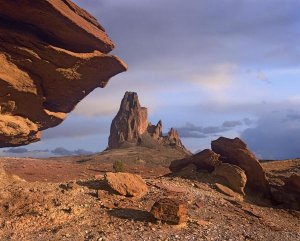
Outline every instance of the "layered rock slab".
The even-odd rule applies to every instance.
[[[1,65],[0,74],[0,147],[25,145],[39,140],[41,135],[40,131],[53,127],[61,123],[69,112],[87,95],[97,87],[104,87],[111,77],[126,70],[126,66],[118,57],[107,54],[114,46],[112,42],[96,19],[70,1],[66,0],[49,0],[31,1],[27,0],[13,1],[6,1],[0,0],[0,61]]]

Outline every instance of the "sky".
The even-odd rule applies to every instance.
[[[162,119],[165,133],[172,127],[177,128],[186,147],[194,152],[210,147],[210,142],[220,136],[233,137],[241,137],[259,158],[270,159],[300,158],[300,44],[300,17],[299,12],[300,0],[225,0],[221,1],[203,0],[150,0],[75,0],[74,2],[94,15],[104,27],[116,46],[113,53],[123,59],[129,66],[128,71],[112,78],[106,88],[96,90],[83,100],[60,126],[44,131],[42,141],[20,148],[8,148],[0,150],[0,154],[6,156],[40,156],[93,153],[101,151],[107,147],[110,124],[116,114],[125,91],[134,91],[138,93],[141,104],[148,108],[149,119],[153,124]]]

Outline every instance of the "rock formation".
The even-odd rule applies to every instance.
[[[186,159],[177,160],[173,161],[169,167],[172,172],[177,172],[190,165],[190,164],[194,164],[197,168],[199,170],[206,170],[210,172],[214,170],[216,166],[220,165],[221,163],[219,159],[219,155],[210,150],[206,149],[206,150],[200,152],[190,157],[184,158]]]
[[[251,151],[248,149],[246,144],[238,138],[232,139],[221,137],[220,138],[212,142],[212,150],[216,153],[220,155],[222,162],[227,163],[233,164],[238,166],[245,171],[247,178],[247,185],[254,190],[264,192],[268,192],[268,182],[266,178],[265,172],[259,162]]]
[[[150,211],[153,216],[158,220],[173,224],[182,224],[186,222],[187,220],[187,204],[177,199],[171,198],[163,198],[154,203],[154,204]]]
[[[158,145],[169,146],[175,147],[188,152],[182,143],[176,130],[172,128],[169,132],[167,136],[164,136],[162,132],[162,123],[160,120],[155,126],[148,122],[147,108],[143,107],[140,105],[137,93],[133,92],[126,92],[123,98],[121,103],[120,108],[116,116],[113,120],[111,126],[109,139],[108,144],[108,148],[110,149],[140,145],[150,147],[154,147]]]
[[[269,184],[266,177],[265,172],[253,153],[248,149],[246,144],[238,138],[232,139],[221,137],[218,140],[212,141],[212,150],[207,149],[203,151],[186,158],[178,160],[174,160],[169,166],[170,170],[180,176],[186,176],[190,173],[191,177],[194,176],[195,170],[195,166],[197,171],[203,170],[212,172],[216,175],[223,177],[225,180],[227,185],[239,193],[244,194],[244,189],[245,185],[255,191],[261,192],[265,194],[269,194]]]
[[[40,131],[53,127],[61,123],[69,112],[86,96],[97,87],[104,87],[111,77],[126,70],[126,66],[118,57],[107,54],[115,47],[103,28],[95,18],[69,0],[44,0],[34,1],[28,0],[10,1],[0,0],[0,101],[0,147],[23,145],[40,140]]]
[[[272,185],[271,188],[271,192],[272,200],[275,204],[284,206],[284,207],[293,209],[300,210],[300,175],[298,174],[292,174],[291,176],[284,181],[284,185],[280,186],[276,186]]]
[[[225,179],[225,181],[226,185],[230,187],[233,190],[241,194],[245,195],[244,189],[246,185],[247,179],[245,172],[239,167],[235,165],[232,165],[227,163],[223,163],[215,168],[213,175],[218,176]]]
[[[141,176],[129,173],[112,173],[110,172],[105,174],[105,180],[109,187],[118,193],[125,196],[136,197],[141,197],[147,194],[148,190],[147,184],[145,182],[142,178]]]

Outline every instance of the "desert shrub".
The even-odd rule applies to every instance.
[[[136,165],[137,164],[145,164],[146,163],[145,160],[144,160],[139,157],[135,160]]]
[[[116,172],[124,172],[125,170],[125,165],[123,161],[122,160],[118,160],[114,162],[113,165],[113,170]]]

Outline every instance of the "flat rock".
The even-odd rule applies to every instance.
[[[230,188],[239,193],[245,195],[244,189],[246,185],[247,179],[245,172],[239,167],[235,165],[232,165],[227,163],[223,163],[215,168],[213,175],[215,175],[223,178],[226,180],[226,184],[228,184]]]
[[[181,224],[186,222],[187,218],[187,208],[185,203],[176,199],[170,198],[163,198],[154,203],[154,204],[151,209],[151,214],[158,220],[160,220],[168,223],[177,224]]]
[[[147,184],[145,182],[142,178],[141,176],[135,174],[127,173],[113,173],[109,172],[104,175],[105,180],[111,189],[122,195],[132,197],[141,197],[147,194],[148,190]]]
[[[216,140],[211,142],[212,150],[216,153],[221,155],[222,162],[227,163],[233,164],[239,167],[245,171],[247,178],[247,184],[252,190],[256,191],[260,191],[266,193],[269,191],[269,187],[268,182],[266,178],[265,172],[257,159],[253,153],[248,149],[246,144],[238,138],[232,139],[221,137]]]
[[[0,90],[0,147],[17,146],[31,143],[40,140],[42,130],[53,127],[61,123],[80,101],[96,88],[105,86],[111,77],[126,70],[127,66],[117,57],[107,54],[115,47],[103,28],[94,17],[68,0],[42,0],[36,1],[21,0],[17,1],[0,1]]]
[[[244,200],[243,199],[242,196],[235,192],[231,189],[229,187],[225,186],[224,185],[219,183],[215,183],[215,185],[218,191],[228,196],[236,199],[240,201]]]

